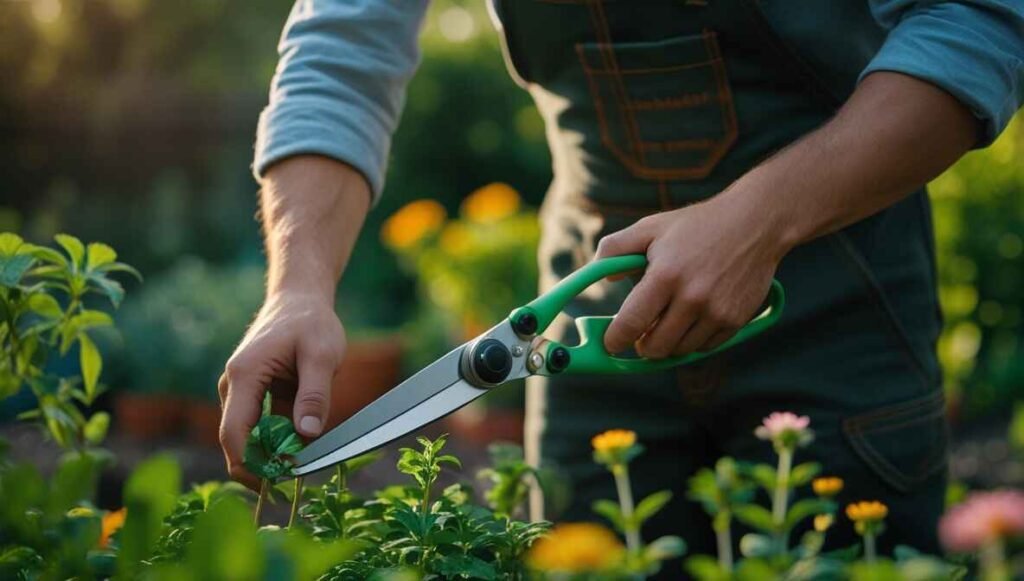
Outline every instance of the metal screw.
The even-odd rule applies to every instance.
[[[511,348],[511,352],[514,357],[519,357],[523,355],[524,351],[523,347],[519,345],[515,345]]]
[[[535,371],[539,369],[543,366],[544,362],[544,358],[539,352],[534,352],[529,355],[528,365],[531,371]]]

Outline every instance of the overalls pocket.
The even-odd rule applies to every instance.
[[[713,31],[705,30],[702,34],[683,36],[652,42],[610,43],[580,43],[575,46],[588,83],[604,146],[636,177],[651,180],[681,180],[706,178],[737,139],[737,122],[733,99],[716,35]]]
[[[889,405],[845,419],[842,424],[843,433],[859,457],[881,478],[899,492],[908,493],[947,466],[948,438],[948,428],[945,419],[944,396],[940,389],[933,394],[907,401]]]

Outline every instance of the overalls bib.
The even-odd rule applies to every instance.
[[[611,477],[591,461],[590,436],[609,428],[635,429],[648,450],[633,465],[634,488],[640,497],[662,489],[673,489],[676,498],[645,532],[651,536],[670,533],[685,536],[693,552],[714,553],[714,535],[699,506],[685,499],[686,479],[723,454],[754,461],[774,461],[771,446],[752,437],[755,426],[771,411],[787,410],[811,416],[816,442],[797,453],[797,461],[815,460],[848,482],[839,502],[874,498],[890,504],[889,526],[880,544],[910,543],[924,550],[935,549],[934,526],[942,507],[945,484],[947,435],[935,343],[940,329],[929,202],[923,189],[889,208],[842,231],[796,248],[783,260],[776,274],[788,293],[782,322],[762,336],[700,364],[654,375],[541,379],[528,387],[527,453],[565,468],[572,483],[572,502],[560,515],[549,498],[546,517],[590,519],[593,499],[616,497]],[[553,182],[542,209],[541,285],[548,287],[592,259],[599,239],[648,215],[712,197],[765,158],[827,121],[853,90],[859,74],[885,38],[870,16],[866,0],[811,2],[783,0],[493,0],[511,73],[532,95],[544,120],[553,160]],[[597,284],[571,306],[571,316],[614,314],[631,287],[628,282]],[[564,319],[550,332],[561,341],[574,341],[574,327]],[[832,539],[838,544],[853,542],[852,527],[841,521]],[[542,515],[540,502],[534,502],[534,516]]]

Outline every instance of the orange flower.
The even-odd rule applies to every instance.
[[[815,531],[822,533],[826,532],[832,525],[834,521],[833,515],[829,514],[819,514],[814,517],[813,523]]]
[[[109,544],[110,539],[112,535],[123,527],[126,516],[126,508],[121,508],[120,510],[105,513],[102,519],[101,535],[99,541],[99,547],[106,548]]]
[[[546,536],[538,540],[529,551],[526,560],[529,567],[537,571],[578,573],[607,571],[621,561],[624,551],[624,547],[616,536],[609,530],[599,525],[590,523],[566,523],[558,525]]]
[[[888,515],[888,507],[884,504],[878,501],[861,501],[847,505],[846,512],[848,518],[856,523],[860,523],[864,522],[871,523],[882,521]]]
[[[461,207],[461,213],[471,221],[487,224],[496,222],[515,214],[519,209],[521,201],[517,192],[507,184],[501,183],[492,183],[475,191],[466,198]]]
[[[393,248],[401,250],[410,248],[419,242],[428,235],[440,229],[446,217],[446,211],[439,203],[433,200],[424,199],[414,201],[404,206],[386,220],[382,228],[382,238],[385,244]]]
[[[812,480],[812,486],[813,490],[816,495],[824,497],[832,497],[839,493],[844,488],[844,482],[841,478],[835,477],[822,477]]]
[[[618,429],[612,429],[597,435],[592,438],[592,446],[596,452],[607,453],[622,451],[631,447],[636,443],[636,433],[630,430]]]

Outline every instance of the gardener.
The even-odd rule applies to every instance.
[[[631,348],[650,358],[710,349],[728,338],[758,310],[774,275],[789,295],[785,315],[774,330],[702,364],[652,376],[543,379],[529,386],[527,433],[532,454],[566,467],[574,482],[574,504],[562,518],[586,519],[592,499],[614,497],[610,479],[590,460],[589,437],[608,427],[638,430],[649,449],[634,465],[638,495],[672,486],[677,498],[647,532],[685,534],[693,551],[713,553],[713,537],[700,508],[683,496],[686,478],[721,455],[766,461],[772,453],[751,431],[773,409],[809,415],[817,440],[796,459],[817,461],[847,482],[842,502],[855,498],[880,499],[891,508],[882,548],[901,542],[935,551],[934,530],[945,491],[947,442],[941,376],[934,347],[940,327],[929,202],[922,186],[972,148],[990,144],[1024,100],[1024,5],[1007,0],[913,1],[906,0],[613,2],[600,0],[503,0],[494,6],[512,75],[532,94],[546,123],[555,176],[543,210],[542,285],[549,286],[595,257],[646,252],[650,265],[635,287],[623,281],[598,285],[572,305],[571,315],[619,313],[604,339],[611,353]],[[257,139],[255,169],[262,184],[262,213],[269,264],[266,303],[226,367],[219,389],[225,407],[221,439],[233,477],[252,482],[240,464],[244,440],[270,387],[304,436],[323,433],[332,381],[345,350],[345,333],[333,310],[334,293],[366,215],[381,190],[389,144],[417,58],[416,38],[426,5],[423,0],[298,0],[283,35],[280,64]],[[552,336],[572,342],[573,326],[562,323]],[[850,526],[837,526],[836,543],[852,541]]]

